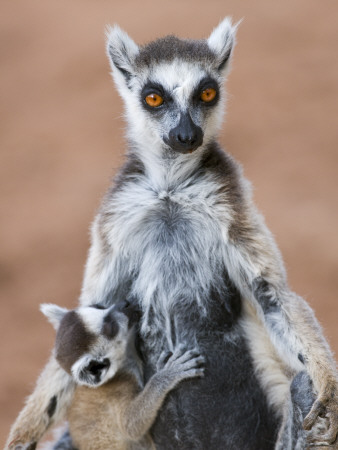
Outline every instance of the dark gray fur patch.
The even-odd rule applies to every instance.
[[[53,450],[79,450],[77,448],[73,446],[71,438],[69,431],[66,431],[62,436],[58,442],[53,446]]]
[[[128,159],[120,170],[113,182],[112,186],[108,191],[104,199],[103,204],[103,210],[107,210],[111,202],[111,198],[113,194],[123,188],[128,182],[132,182],[138,179],[142,175],[144,175],[145,171],[144,165],[137,155],[131,152],[128,156]]]
[[[204,156],[201,161],[199,171],[196,175],[198,177],[203,174],[209,172],[215,177],[215,181],[220,184],[219,193],[219,199],[220,203],[226,201],[228,206],[232,209],[234,218],[233,223],[236,224],[236,231],[231,225],[229,232],[231,240],[232,238],[233,240],[235,233],[238,238],[242,230],[238,227],[240,222],[237,217],[244,215],[245,211],[243,210],[245,206],[244,201],[244,191],[239,181],[240,175],[237,163],[233,160],[231,156],[225,153],[216,142],[212,142],[206,150]]]
[[[104,318],[102,327],[101,332],[105,337],[111,340],[115,338],[118,333],[119,329],[119,325],[115,317],[114,311],[109,311]]]
[[[55,352],[56,350],[56,358],[61,366],[69,373],[73,364],[85,353],[88,351],[96,336],[87,330],[79,315],[74,311],[70,311],[63,317],[56,335]]]
[[[199,168],[196,173],[196,179],[210,172],[220,186],[218,191],[219,195],[219,203],[225,203],[227,208],[232,212],[232,221],[229,228],[229,240],[236,245],[248,247],[248,242],[252,241],[252,236],[256,235],[255,223],[247,220],[247,208],[245,188],[241,182],[241,171],[239,166],[233,158],[222,150],[217,142],[211,142],[205,152],[200,164]]]
[[[253,284],[253,288],[254,294],[257,300],[261,306],[265,314],[273,313],[280,311],[280,306],[269,283],[262,277],[259,277],[254,280]]]
[[[304,418],[310,411],[315,399],[313,388],[313,384],[309,376],[306,371],[302,371],[297,374],[294,378],[292,382],[290,387],[292,400],[294,404],[298,406],[302,412]]]
[[[57,397],[55,396],[53,396],[50,400],[49,404],[47,408],[47,413],[50,418],[55,414],[57,403]]]
[[[297,374],[292,381],[290,388],[291,398],[289,404],[287,405],[287,415],[285,416],[278,442],[277,448],[280,449],[289,448],[296,449],[304,449],[309,447],[306,444],[307,439],[303,424],[304,419],[310,410],[315,399],[312,382],[308,374],[304,371]]]
[[[148,67],[152,65],[156,65],[162,62],[172,61],[177,58],[187,61],[199,61],[210,65],[215,62],[215,56],[209,47],[206,40],[190,40],[180,39],[173,35],[169,35],[152,42],[140,48],[140,51],[135,60],[135,64],[139,67]]]

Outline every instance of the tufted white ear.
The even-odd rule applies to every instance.
[[[68,311],[66,308],[63,308],[53,304],[41,304],[40,307],[41,312],[45,315],[56,330],[57,330],[61,321],[64,316]]]
[[[221,71],[227,67],[233,48],[235,44],[235,40],[236,32],[240,22],[232,26],[231,17],[226,17],[212,32],[207,41],[209,48],[215,53],[216,57],[217,69]]]
[[[133,64],[136,56],[139,52],[139,48],[135,42],[131,39],[127,33],[122,30],[119,26],[116,25],[113,27],[108,26],[106,30],[107,46],[107,53],[113,72],[114,77],[117,84],[121,82],[128,83],[134,72]]]

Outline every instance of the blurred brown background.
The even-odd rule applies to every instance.
[[[188,38],[205,38],[225,15],[232,15],[234,20],[245,19],[240,27],[232,72],[228,84],[229,97],[227,118],[220,141],[243,164],[247,177],[253,182],[255,198],[279,244],[285,259],[292,287],[307,299],[314,309],[334,350],[338,351],[337,312],[338,268],[337,153],[338,136],[337,115],[338,93],[338,2],[331,0],[238,1],[196,0],[90,1],[2,0],[0,7],[1,109],[0,113],[1,147],[0,179],[1,193],[1,242],[0,265],[1,300],[0,445],[4,442],[10,425],[23,404],[48,356],[55,335],[38,308],[41,302],[53,302],[67,306],[76,306],[88,245],[88,228],[111,177],[121,163],[124,147],[122,105],[110,78],[104,47],[104,25],[117,22],[140,44],[170,32]]]

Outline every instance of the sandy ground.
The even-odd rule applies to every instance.
[[[110,79],[104,48],[104,24],[118,22],[141,44],[161,35],[172,33],[191,38],[205,37],[225,14],[244,21],[240,27],[233,68],[228,84],[229,97],[227,120],[221,135],[221,142],[243,164],[247,177],[253,182],[255,198],[276,237],[285,259],[292,287],[309,301],[316,313],[334,350],[338,350],[337,306],[338,270],[337,150],[338,136],[337,115],[338,93],[338,3],[333,1],[297,0],[243,2],[234,0],[133,1],[45,0],[2,0],[0,7],[1,89],[0,115],[1,149],[0,178],[1,206],[1,242],[0,265],[1,300],[0,445],[4,443],[10,425],[48,357],[53,340],[53,331],[39,311],[39,304],[46,301],[68,306],[76,306],[88,245],[88,229],[101,197],[117,167],[121,164],[124,149],[122,105]]]

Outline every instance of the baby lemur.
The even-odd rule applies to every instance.
[[[149,450],[154,448],[148,432],[168,392],[184,379],[202,376],[204,358],[195,350],[185,351],[179,347],[172,353],[163,353],[158,361],[156,372],[144,386],[142,363],[135,347],[135,325],[139,318],[138,308],[126,301],[107,308],[98,305],[84,306],[70,311],[51,304],[42,305],[41,309],[57,330],[54,353],[59,365],[74,379],[74,394],[69,399],[69,407],[64,409],[69,425],[70,435],[77,450]],[[48,409],[51,415],[55,406],[56,399],[52,399]],[[36,416],[42,415],[46,412],[36,409]]]
[[[188,40],[167,36],[140,47],[117,26],[108,31],[107,51],[116,85],[125,103],[129,144],[125,163],[105,197],[92,228],[92,243],[86,268],[80,302],[82,306],[100,302],[109,306],[125,298],[134,298],[142,311],[140,331],[145,365],[145,378],[149,379],[157,370],[157,362],[163,351],[172,351],[179,344],[199,350],[205,357],[205,377],[197,377],[169,392],[150,430],[156,448],[160,450],[239,450],[304,449],[307,443],[330,445],[336,440],[338,425],[338,383],[336,363],[312,311],[305,301],[290,290],[281,256],[272,236],[254,205],[249,185],[235,160],[222,149],[217,142],[226,96],[223,87],[234,47],[236,28],[225,18],[206,39]],[[10,434],[25,443],[36,442],[49,425],[55,421],[67,400],[72,385],[52,357]],[[36,402],[46,411],[43,420],[33,421]],[[55,397],[53,415],[48,416],[48,404]],[[69,438],[67,448],[73,448]],[[325,420],[326,427],[318,427]]]

